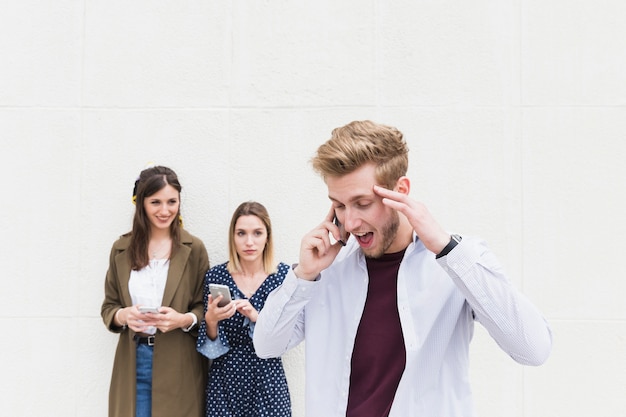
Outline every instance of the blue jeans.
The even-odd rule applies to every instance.
[[[152,377],[153,346],[149,346],[145,344],[137,344],[136,355],[136,390],[137,394],[136,401],[136,417],[151,417],[151,399]]]

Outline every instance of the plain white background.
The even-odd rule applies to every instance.
[[[541,368],[523,367],[504,355],[479,325],[471,351],[471,377],[479,417],[626,416],[626,282],[624,274],[626,124],[625,33],[626,4],[620,0],[586,2],[523,0],[512,1],[354,0],[176,1],[0,0],[0,164],[3,182],[0,224],[0,370],[0,414],[15,416],[107,416],[108,387],[116,336],[105,330],[99,315],[111,242],[130,228],[132,214],[131,193],[136,176],[149,160],[174,168],[183,183],[182,205],[186,228],[205,241],[213,265],[226,260],[227,227],[232,211],[242,201],[254,199],[266,204],[272,216],[280,260],[296,262],[301,235],[320,222],[329,207],[324,184],[312,171],[308,161],[333,128],[363,118],[399,127],[410,145],[411,196],[425,203],[448,231],[483,236],[505,264],[512,281],[545,312],[556,337],[552,357]],[[303,345],[285,356],[296,417],[303,417]]]

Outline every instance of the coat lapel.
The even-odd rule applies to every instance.
[[[169,306],[171,303],[175,293],[182,279],[185,266],[191,252],[191,248],[189,246],[192,240],[190,235],[185,231],[181,229],[181,243],[177,249],[175,255],[171,258],[166,285],[164,291],[162,305]]]
[[[124,306],[132,306],[132,299],[130,295],[129,288],[130,272],[131,274],[130,262],[128,258],[128,249],[130,241],[130,234],[124,235],[124,239],[120,239],[116,243],[115,249],[120,251],[115,258],[115,262],[117,270],[117,275],[119,282],[119,288],[121,292],[121,297]]]

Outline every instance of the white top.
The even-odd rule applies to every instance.
[[[147,266],[138,271],[131,270],[129,285],[129,290],[133,305],[137,305],[153,307],[161,307],[163,296],[170,264],[168,259],[152,259]],[[142,332],[148,334],[155,334],[157,329],[153,326],[149,326]]]
[[[468,372],[469,364],[469,348],[475,320],[481,323],[504,351],[521,364],[538,365],[545,361],[551,352],[552,336],[549,327],[537,309],[509,283],[499,262],[482,240],[466,237],[446,256],[437,259],[414,234],[414,240],[407,248],[398,273],[397,290],[397,303],[406,350],[406,366],[397,390],[389,417],[426,416],[469,417],[474,415]],[[305,404],[307,417],[344,417],[346,413],[353,346],[365,302],[368,285],[368,277],[365,258],[354,238],[350,239],[331,266],[322,272],[318,280],[313,282],[299,279],[290,271],[281,286],[270,294],[255,326],[254,341],[257,356],[264,358],[279,356],[306,338],[306,374]]]

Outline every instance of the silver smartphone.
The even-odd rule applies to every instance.
[[[209,284],[209,288],[212,298],[215,299],[220,295],[223,297],[218,304],[219,307],[222,307],[230,303],[232,299],[229,287],[227,285],[217,284]]]
[[[159,313],[159,311],[158,307],[143,306],[139,306],[138,308],[141,313]]]

